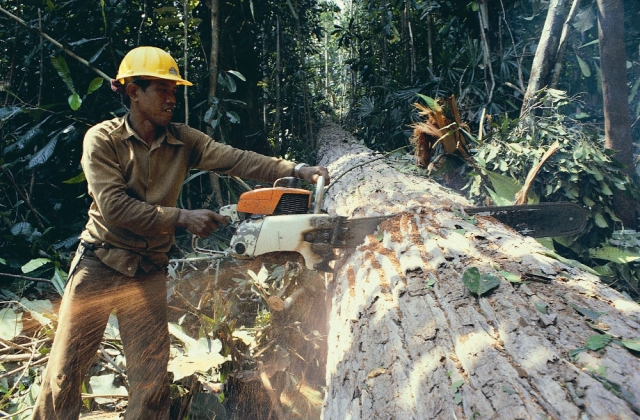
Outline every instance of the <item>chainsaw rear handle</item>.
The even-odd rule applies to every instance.
[[[323,201],[325,189],[325,179],[323,176],[319,176],[316,185],[316,193],[313,211],[314,214],[318,214],[321,212],[321,208]]]

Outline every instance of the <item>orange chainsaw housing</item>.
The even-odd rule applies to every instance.
[[[245,213],[264,215],[291,214],[300,214],[307,213],[311,204],[311,192],[303,189],[278,187],[271,188],[261,188],[243,193],[240,197],[237,206],[237,211]]]

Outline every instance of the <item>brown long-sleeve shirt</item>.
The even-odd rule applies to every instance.
[[[295,163],[233,148],[216,142],[205,134],[184,124],[169,124],[165,133],[149,147],[131,128],[125,116],[102,122],[87,131],[83,145],[82,166],[87,180],[89,193],[93,200],[89,210],[89,220],[80,237],[90,243],[106,243],[107,247],[96,249],[95,253],[107,265],[126,275],[134,276],[139,268],[147,271],[152,268],[165,266],[168,262],[167,253],[173,244],[175,227],[180,212],[176,205],[182,183],[192,168],[217,172],[265,182],[272,182],[279,178],[292,175]]]

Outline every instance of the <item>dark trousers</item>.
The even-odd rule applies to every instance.
[[[125,276],[103,264],[93,253],[87,251],[79,262],[66,287],[59,312],[59,320],[49,360],[31,419],[46,420],[78,419],[81,406],[81,384],[96,355],[110,314],[115,311],[118,320],[126,361],[126,370],[129,386],[129,397],[125,419],[168,419],[170,402],[167,368],[170,347],[167,323],[167,303],[166,276],[162,270],[131,277]]]

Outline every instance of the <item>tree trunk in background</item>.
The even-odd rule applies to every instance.
[[[219,37],[219,0],[209,0],[211,31],[211,47],[209,57],[209,67],[211,71],[209,78],[209,89],[208,93],[209,97],[215,97],[217,92],[218,65],[219,51],[220,46]],[[209,179],[217,206],[223,206],[223,202],[219,176],[211,171]],[[211,125],[207,123],[207,134],[213,137],[214,135]]]
[[[328,166],[334,180],[324,202],[329,212],[352,217],[398,214],[381,225],[382,235],[370,235],[363,245],[337,262],[327,293],[330,304],[328,331],[327,389],[322,410],[324,419],[537,418],[577,419],[636,418],[640,413],[640,359],[613,341],[598,352],[585,350],[570,358],[569,351],[583,347],[589,337],[598,333],[593,327],[605,330],[613,336],[628,339],[640,336],[640,306],[601,283],[597,277],[548,257],[548,250],[533,239],[523,237],[490,217],[463,218],[459,210],[468,204],[465,198],[428,180],[397,172],[336,125],[323,126],[318,136],[320,164]],[[480,298],[471,295],[460,278],[469,266],[500,277],[500,286]],[[509,283],[499,271],[521,275],[522,283]]]
[[[551,69],[554,65],[560,37],[562,32],[562,28],[566,15],[566,8],[567,0],[550,0],[547,15],[541,36],[536,50],[531,69],[529,82],[525,94],[521,111],[521,116],[525,115],[530,107],[537,91],[546,86],[548,77]]]
[[[556,56],[552,79],[550,87],[556,89],[558,83],[561,71],[569,33],[571,29],[571,25],[579,9],[581,0],[573,0],[572,6],[563,26]]]
[[[628,92],[627,84],[626,59],[624,36],[624,27],[621,23],[624,19],[623,0],[598,0],[598,29],[600,53],[600,61],[602,77],[603,104],[605,123],[605,146],[616,151],[615,158],[626,166],[625,172],[632,177],[635,169],[633,162],[633,148],[631,132],[631,123],[627,98]],[[623,197],[616,197],[616,215],[622,219],[625,227],[634,229],[638,223],[635,208],[637,204]]]

